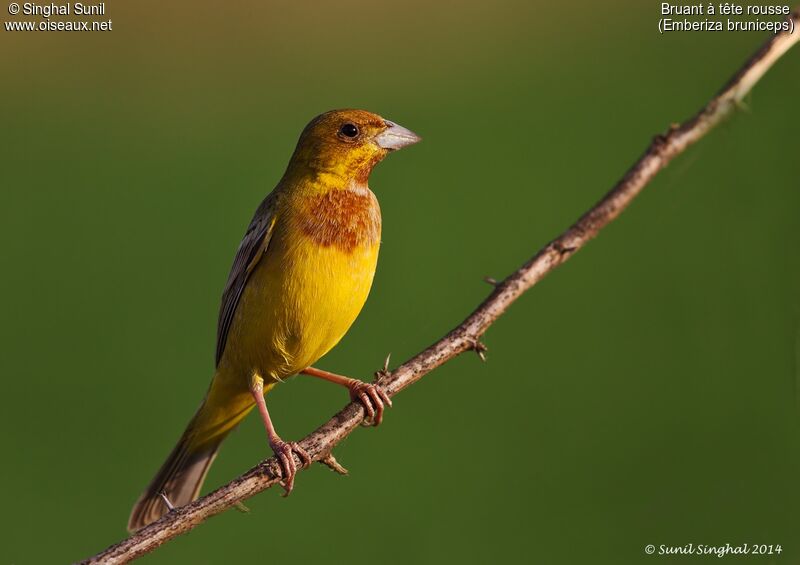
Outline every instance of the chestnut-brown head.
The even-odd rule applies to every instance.
[[[344,182],[366,182],[373,167],[390,152],[418,142],[421,138],[409,130],[383,118],[376,114],[362,110],[347,109],[329,111],[314,118],[303,130],[287,170],[288,174],[325,174]]]

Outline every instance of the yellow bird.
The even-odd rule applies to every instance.
[[[292,491],[296,469],[293,452],[308,466],[310,456],[296,443],[283,441],[273,427],[264,396],[275,384],[300,372],[348,387],[352,399],[360,401],[376,426],[381,420],[385,404],[392,405],[387,395],[377,386],[310,367],[340,341],[360,312],[370,290],[377,262],[381,231],[381,217],[378,201],[367,185],[372,168],[390,152],[420,141],[418,135],[373,113],[360,110],[334,110],[314,118],[303,131],[282,179],[257,209],[239,247],[223,293],[219,316],[215,373],[205,399],[172,452],[132,510],[127,529],[133,532],[158,519],[169,510],[168,503],[179,506],[195,500],[222,441],[253,407],[258,405],[270,446],[281,465],[285,494]]]

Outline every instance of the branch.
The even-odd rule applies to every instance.
[[[645,153],[601,200],[566,231],[548,244],[515,272],[499,283],[492,281],[496,288],[473,313],[444,337],[391,372],[385,369],[377,373],[377,381],[391,397],[411,385],[436,368],[467,350],[473,350],[482,355],[484,348],[479,339],[504,311],[526,291],[567,260],[621,213],[653,178],[676,156],[701,138],[739,105],[744,97],[767,71],[789,48],[800,40],[800,33],[783,32],[771,38],[705,107],[684,124],[672,126],[666,134],[656,136]],[[153,550],[162,544],[192,529],[207,519],[278,483],[280,479],[280,469],[274,458],[269,458],[236,479],[188,505],[175,509],[130,537],[81,563],[126,563]],[[331,454],[332,449],[362,423],[366,414],[359,403],[350,403],[326,423],[302,440],[300,444],[313,458],[343,472]],[[800,22],[800,7],[791,17],[794,29]]]

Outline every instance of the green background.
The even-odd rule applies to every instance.
[[[461,320],[489,291],[483,276],[502,278],[567,226],[612,186],[656,134],[699,109],[768,35],[764,33],[657,34],[660,2],[543,2],[156,2],[107,2],[112,33],[0,33],[0,239],[2,246],[0,357],[3,459],[0,564],[55,563],[81,559],[122,538],[130,507],[173,445],[204,393],[212,373],[217,307],[232,256],[255,207],[282,173],[300,130],[311,117],[329,108],[362,106],[419,132],[425,142],[387,158],[371,177],[385,216],[382,255],[370,300],[351,332],[319,366],[367,379],[390,351],[395,365],[424,348]],[[800,358],[800,204],[797,117],[800,89],[800,50],[792,51],[770,71],[739,113],[666,169],[615,224],[513,306],[487,334],[488,363],[468,353],[399,395],[382,428],[358,430],[335,451],[352,475],[343,479],[320,465],[299,476],[294,494],[284,501],[277,488],[249,500],[250,514],[228,511],[143,559],[143,563],[443,563],[536,562],[552,564],[689,562],[698,558],[645,556],[645,544],[782,544],[783,554],[747,563],[800,563],[797,387]],[[267,397],[277,427],[285,438],[301,438],[345,404],[343,390],[298,377]],[[269,454],[261,423],[252,414],[225,444],[205,488],[222,485]]]

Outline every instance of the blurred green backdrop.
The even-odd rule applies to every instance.
[[[122,538],[130,506],[169,451],[202,397],[211,376],[218,299],[234,252],[254,208],[279,178],[302,127],[316,113],[339,106],[374,110],[422,134],[424,142],[381,163],[370,181],[384,210],[384,246],[371,298],[350,334],[319,366],[368,379],[390,351],[396,364],[428,345],[462,319],[489,291],[482,276],[502,277],[573,221],[620,177],[656,133],[697,110],[767,36],[757,33],[657,34],[659,2],[428,2],[108,2],[111,33],[0,33],[2,304],[2,489],[0,564],[57,563],[83,558]],[[250,513],[227,512],[143,559],[144,563],[350,563],[539,562],[548,564],[686,562],[692,557],[648,557],[642,549],[650,544],[783,544],[783,555],[748,562],[798,563],[798,391],[800,287],[797,103],[800,98],[800,51],[794,49],[766,77],[748,101],[750,111],[737,115],[665,170],[616,224],[519,302],[488,334],[489,362],[465,354],[399,396],[380,430],[359,430],[335,452],[352,474],[344,479],[319,466],[301,475],[294,494],[284,501],[276,488],[249,501]],[[269,395],[273,416],[285,438],[301,438],[344,405],[347,396],[335,387],[299,378]],[[225,444],[205,490],[228,481],[270,453],[259,420],[251,416]]]

